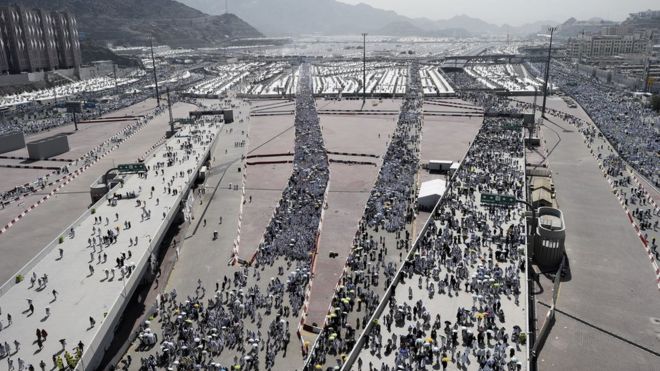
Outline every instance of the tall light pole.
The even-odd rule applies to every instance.
[[[366,102],[366,39],[367,33],[362,33],[363,39],[363,102]]]
[[[548,57],[546,63],[545,75],[544,86],[544,91],[542,107],[542,117],[545,118],[546,104],[547,95],[548,91],[548,85],[550,65],[552,48],[552,44],[553,36],[554,32],[559,28],[557,27],[551,27],[547,30],[550,32],[550,42],[548,52]]]
[[[166,91],[167,101],[169,113],[170,125],[170,129],[173,136],[174,134],[174,123],[172,111],[172,107],[170,97],[170,90],[168,86],[166,89]]]
[[[155,84],[155,90],[157,102],[157,106],[160,107],[160,100],[158,84],[156,66],[153,49],[153,40],[154,39],[150,38],[150,43],[151,53],[153,72]]]

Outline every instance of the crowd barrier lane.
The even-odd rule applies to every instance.
[[[246,162],[246,165],[251,165],[249,166],[258,165],[263,165],[278,164],[282,164],[293,163],[293,160],[279,160],[275,161],[267,161],[249,162],[251,161]]]
[[[287,152],[288,153],[263,154],[259,154],[251,155],[246,156],[247,159],[256,158],[278,157],[292,156],[295,154],[291,152]]]
[[[235,241],[233,250],[234,260],[233,265],[239,264],[241,260],[239,256],[240,248],[240,238],[242,226],[244,207],[243,207],[246,197],[247,168],[247,161],[244,160],[243,164],[241,166],[242,170],[241,183],[241,198],[239,206],[239,213],[237,227],[237,237]],[[250,145],[249,125],[246,132],[246,142],[245,146],[246,152]]]
[[[84,172],[116,149],[127,140],[136,134],[150,122],[148,121],[140,121],[135,126],[124,128],[121,132],[106,140],[100,145],[96,147],[97,149],[113,141],[115,137],[128,131],[132,131],[100,155],[96,154],[94,160],[77,169],[72,173],[61,178],[55,181],[62,183],[57,187],[50,191],[49,195],[42,198],[30,207],[22,212],[16,217],[0,229],[0,236],[5,233],[14,225],[19,221],[27,214],[38,206],[44,203],[48,199]],[[85,154],[75,161],[79,161],[87,157]]]
[[[68,164],[58,168],[51,167],[47,169],[54,171],[46,175],[45,178],[48,178],[52,175],[60,175],[63,171],[66,175],[66,169],[70,166],[74,166],[79,162],[93,156],[100,156],[94,152],[100,150],[108,144],[115,141],[121,135],[131,130],[131,133],[120,140],[121,143],[135,134],[150,121],[141,120],[136,123],[125,127],[119,132],[107,139],[97,146],[74,160],[56,159],[50,159],[47,161],[57,161],[68,162]],[[27,197],[38,190],[24,194],[12,201],[18,201],[23,198]],[[62,181],[65,177],[57,179],[53,182],[48,183],[48,186]],[[38,183],[38,181],[34,181],[32,184]],[[117,147],[112,147],[111,150],[112,150]],[[41,187],[42,190],[45,187]]]
[[[380,158],[380,156],[379,155],[363,153],[356,153],[340,152],[330,151],[326,151],[328,155],[339,155],[346,156],[363,157]]]
[[[626,214],[633,229],[637,235],[648,256],[656,276],[656,285],[660,291],[660,269],[654,254],[648,245],[648,241],[644,237],[639,226],[635,221],[621,193],[615,186],[614,180],[607,172],[605,166],[594,150],[588,138],[579,130],[585,141],[590,152],[597,162],[600,169],[613,192],[616,196],[623,209]],[[657,206],[648,191],[637,178],[634,168],[629,165],[612,146],[610,141],[604,135],[593,121],[589,113],[585,110],[591,121],[584,123],[599,133],[601,138],[603,138],[610,151],[614,153],[616,157],[622,160],[626,166],[626,171],[631,174],[633,179],[641,189],[643,194],[652,204],[657,212]]]
[[[329,159],[330,164],[331,163],[335,163],[351,165],[370,165],[378,167],[378,164],[374,163],[375,162],[359,161],[341,160]]]
[[[583,140],[590,152],[597,162],[598,166],[613,192],[617,198],[627,216],[632,227],[649,257],[656,276],[656,285],[660,291],[660,269],[654,255],[654,252],[648,247],[648,242],[642,234],[640,228],[634,220],[630,212],[620,191],[616,188],[613,179],[606,173],[606,168],[596,152],[589,137],[586,136],[582,130],[578,130],[582,136]],[[619,153],[612,144],[612,142],[603,133],[593,119],[591,113],[582,107],[589,119],[589,121],[579,118],[568,113],[569,117],[573,117],[596,132],[598,137],[603,139],[610,152],[612,152],[616,158],[620,159],[625,165],[625,169],[631,176],[633,180],[642,191],[643,195],[646,199],[652,205],[656,213],[660,211],[655,201],[647,189],[638,178],[637,172]],[[648,182],[646,182],[652,189],[657,191],[653,185]],[[580,128],[580,126],[568,121],[570,125]]]

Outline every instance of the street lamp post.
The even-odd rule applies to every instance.
[[[152,63],[153,71],[155,86],[155,91],[157,102],[157,106],[160,107],[160,98],[158,84],[157,74],[155,61],[153,49],[153,39],[150,39],[150,46]]]
[[[547,95],[548,91],[548,87],[549,73],[551,57],[552,49],[553,34],[559,27],[551,27],[547,30],[550,32],[550,40],[548,52],[548,57],[546,63],[545,75],[544,84],[544,91],[542,107],[542,117],[545,118],[546,104]]]
[[[363,102],[367,101],[366,100],[366,39],[367,33],[362,33],[363,39]]]

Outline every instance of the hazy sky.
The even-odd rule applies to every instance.
[[[395,11],[400,14],[412,17],[425,17],[433,19],[445,19],[457,15],[464,14],[498,24],[507,23],[511,25],[517,25],[540,20],[550,20],[562,22],[572,16],[581,19],[596,17],[619,21],[625,19],[629,13],[650,9],[660,9],[660,2],[656,0],[338,0],[349,4],[365,3],[375,7]]]

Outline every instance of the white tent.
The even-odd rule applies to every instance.
[[[418,202],[418,208],[423,211],[431,211],[440,199],[446,190],[447,182],[442,179],[436,179],[428,181],[422,183],[418,197],[417,204]]]

